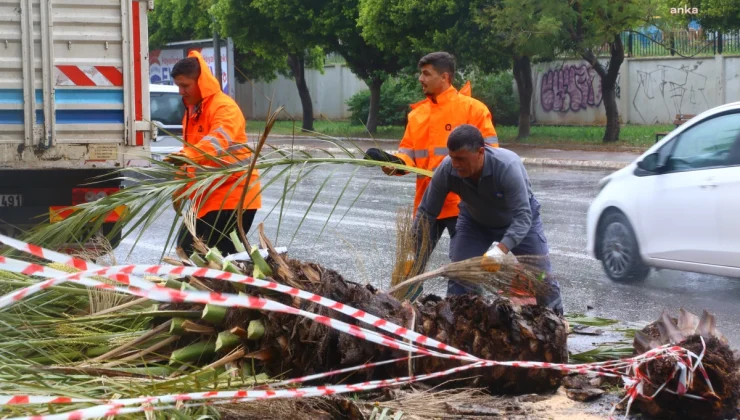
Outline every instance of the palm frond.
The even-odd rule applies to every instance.
[[[199,169],[198,173],[185,176],[179,166],[153,160],[149,168],[131,168],[124,170],[138,175],[134,179],[123,170],[119,171],[119,179],[131,181],[133,185],[98,201],[74,206],[74,213],[64,220],[56,223],[40,225],[25,237],[26,241],[54,248],[69,244],[85,244],[101,229],[107,215],[121,206],[125,206],[126,210],[113,227],[109,237],[121,232],[123,239],[138,233],[134,241],[134,248],[144,232],[169,208],[173,199],[184,199],[192,195],[201,195],[207,198],[214,190],[235,175],[241,180],[248,179],[243,167],[231,167],[207,168],[185,159],[188,164]],[[313,148],[313,153],[307,151],[299,153],[280,151],[276,148],[263,154],[260,146],[256,149],[251,169],[258,170],[263,174],[272,169],[282,167],[282,171],[262,186],[262,191],[283,178],[292,174],[292,170],[284,170],[297,164],[310,173],[315,168],[326,165],[388,166],[421,175],[432,176],[430,171],[394,163],[368,160],[344,145],[342,140],[325,135],[321,140],[332,144],[342,150],[348,157],[323,157],[315,155],[323,151],[319,148]],[[281,197],[281,215],[288,190],[295,192],[295,186],[307,176],[298,176],[287,189],[285,183],[290,183],[286,177]],[[166,255],[182,216],[178,215],[172,223],[166,245],[161,256]],[[274,123],[282,110],[278,109],[270,116],[269,123]],[[266,129],[259,142],[264,145],[269,134],[270,129]],[[242,191],[242,197],[246,196],[246,191]],[[328,177],[322,185],[326,184]]]

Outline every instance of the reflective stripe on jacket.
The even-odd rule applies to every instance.
[[[222,92],[219,84],[200,53],[192,50],[187,56],[197,58],[200,64],[201,73],[198,79],[198,84],[203,99],[201,103],[189,109],[183,119],[183,131],[185,146],[181,153],[196,163],[207,168],[244,167],[246,171],[233,174],[224,182],[216,181],[213,188],[208,188],[197,200],[193,193],[191,197],[198,208],[197,216],[200,218],[212,211],[237,209],[242,192],[246,185],[246,179],[235,186],[239,178],[245,175],[251,162],[252,152],[247,148],[246,121],[240,109],[233,99]],[[261,205],[260,185],[256,168],[251,175],[249,190],[244,201],[243,209],[260,209]],[[199,173],[205,170],[188,166],[188,173]]]
[[[428,98],[410,106],[413,110],[409,113],[407,126],[396,156],[402,159],[406,165],[434,171],[448,154],[447,141],[450,132],[459,125],[468,124],[476,126],[481,132],[488,146],[498,147],[498,140],[490,112],[485,104],[471,97],[470,81],[458,92],[453,86],[437,96],[435,104]],[[457,217],[460,199],[455,193],[449,193],[439,218]],[[432,178],[424,176],[417,176],[414,206],[414,215]]]

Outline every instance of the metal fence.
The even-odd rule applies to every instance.
[[[626,57],[695,56],[710,56],[718,54],[740,54],[740,31],[724,33],[687,30],[682,31],[664,32],[655,29],[651,31],[639,32],[625,32],[621,34]],[[594,51],[599,56],[610,56],[609,44],[604,44]]]

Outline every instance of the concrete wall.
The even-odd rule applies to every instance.
[[[697,114],[720,104],[720,82],[717,61],[714,57],[708,59],[640,60],[631,60],[627,62],[630,79],[627,86],[628,104],[626,118],[629,122],[641,124],[671,123],[677,113]]]
[[[740,57],[728,57],[724,59],[724,70],[725,72],[724,77],[725,85],[724,83],[725,102],[728,103],[740,101]]]
[[[664,57],[658,58],[628,58],[622,64],[618,78],[617,99],[621,122],[634,124],[670,124],[678,113],[696,114],[716,106],[740,100],[740,56],[718,56],[688,59]],[[584,60],[563,60],[533,66],[534,91],[532,101],[532,115],[535,123],[561,125],[604,125],[605,119],[600,78]],[[348,119],[350,115],[345,102],[356,93],[367,89],[366,84],[355,76],[346,66],[333,64],[325,66],[324,75],[315,70],[306,70],[306,76],[314,107],[314,117],[318,119]],[[273,97],[273,109],[282,104],[288,113],[297,119],[302,118],[302,110],[295,82],[280,76],[272,83],[236,83],[236,99],[248,120],[266,119],[269,98]],[[605,66],[609,60],[601,60]]]
[[[617,100],[621,122],[635,124],[670,124],[678,113],[697,114],[716,106],[740,100],[740,57],[717,56],[688,59],[682,58],[635,58],[625,59],[618,77]],[[535,85],[532,109],[534,121],[540,124],[573,125],[598,125],[606,123],[599,77],[584,60],[565,60],[532,66]]]
[[[603,112],[600,77],[585,61],[571,60],[561,61],[535,65],[532,70],[534,83],[532,103],[535,122],[540,124],[571,125],[583,124],[594,125],[605,124],[605,117]]]
[[[314,119],[349,119],[350,115],[346,102],[353,95],[368,88],[364,81],[360,80],[344,65],[332,64],[324,66],[324,74],[316,70],[306,70],[306,79],[313,104]],[[269,83],[260,82],[254,83],[237,83],[235,98],[248,120],[264,120],[268,113],[269,103],[272,98],[272,110],[283,104],[288,114],[299,120],[302,118],[302,108],[295,81],[279,75],[276,80]],[[280,118],[288,118],[285,114]]]

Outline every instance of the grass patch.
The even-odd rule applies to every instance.
[[[573,145],[604,145],[603,138],[606,127],[600,126],[532,126],[530,137],[523,141],[515,140],[519,129],[514,126],[500,126],[496,128],[501,143],[546,144]],[[655,142],[655,132],[668,132],[674,129],[672,124],[667,125],[625,125],[620,128],[620,138],[618,142],[608,144],[612,146],[637,147],[651,147]]]
[[[602,140],[605,128],[601,126],[532,126],[530,137],[523,141],[515,140],[519,129],[515,126],[500,126],[496,127],[500,142],[507,143],[535,144],[568,146],[589,145],[597,146],[604,145]],[[611,147],[636,147],[645,148],[653,145],[655,141],[655,133],[671,131],[675,126],[669,125],[625,125],[620,128],[620,142],[607,144]],[[359,125],[352,125],[346,121],[332,121],[316,120],[314,124],[314,131],[339,138],[353,137],[366,138],[370,137],[364,127]],[[272,133],[286,135],[307,135],[300,131],[301,123],[289,121],[278,121],[272,129]],[[404,132],[404,126],[381,126],[373,137],[380,139],[400,140]],[[249,133],[261,132],[264,128],[264,121],[249,121],[247,127]]]

